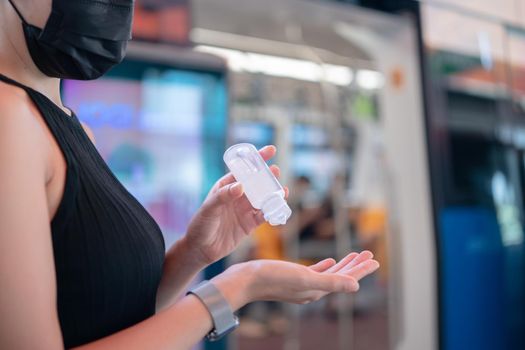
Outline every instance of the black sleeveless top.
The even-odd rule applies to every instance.
[[[70,116],[45,96],[0,74],[0,80],[24,89],[37,107],[60,148],[67,164],[64,194],[57,211],[51,222],[52,239],[57,283],[57,308],[65,347],[69,348],[93,341],[133,325],[155,314],[156,294],[161,277],[165,251],[163,236],[158,225],[145,209],[123,186],[110,170],[89,138],[75,115]]]

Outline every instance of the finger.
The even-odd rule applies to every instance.
[[[289,188],[287,186],[283,186],[285,187],[283,188],[285,193],[285,197],[283,198],[288,199],[289,195]]]
[[[261,210],[255,209],[251,204],[245,195],[243,195],[235,200],[235,204],[236,210],[240,217],[242,217],[241,222],[246,222],[249,226],[254,228],[266,222],[264,215]],[[251,228],[249,231],[251,232]]]
[[[280,168],[276,165],[272,165],[269,167],[271,171],[276,178],[279,178],[281,174]]]
[[[272,145],[267,145],[260,149],[259,152],[262,157],[265,161],[267,161],[276,155],[276,147]]]
[[[327,272],[331,273],[335,273],[339,271],[349,264],[350,263],[358,256],[359,256],[359,253],[353,252],[352,252],[339,261],[337,264],[330,268]]]
[[[329,293],[340,292],[354,292],[359,289],[359,285],[356,279],[351,276],[342,274],[331,274],[315,273],[315,271],[312,275],[310,287],[311,289],[324,291]]]
[[[219,188],[221,188],[232,183],[236,181],[236,180],[232,173],[228,173],[222,177],[218,182]]]
[[[329,258],[318,262],[318,263],[309,266],[310,269],[316,272],[323,272],[330,268],[336,264],[336,262],[334,259],[330,258]]]
[[[379,264],[376,260],[371,259],[361,263],[349,270],[346,274],[351,276],[353,277],[358,281],[364,277],[372,273],[378,269],[380,265]]]
[[[222,205],[230,202],[241,197],[243,193],[243,188],[240,183],[236,182],[227,186],[222,187],[215,193],[205,202],[203,206],[205,210],[213,210],[218,208]]]
[[[346,272],[361,263],[365,261],[369,260],[373,258],[373,254],[370,251],[367,250],[363,251],[349,263],[338,272]]]

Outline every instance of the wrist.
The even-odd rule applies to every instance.
[[[250,266],[246,263],[240,263],[232,266],[221,274],[213,278],[211,281],[220,291],[229,303],[231,307],[234,311],[239,309],[251,302],[254,301],[252,292],[253,278]]]
[[[189,265],[193,268],[199,271],[205,268],[209,265],[201,255],[201,254],[197,247],[196,247],[189,242],[185,236],[175,243],[173,248],[174,252],[174,256],[178,258],[183,257],[185,263]]]

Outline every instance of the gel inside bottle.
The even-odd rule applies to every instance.
[[[257,150],[252,144],[245,143],[241,143],[232,146],[226,150],[223,158],[226,164],[234,176],[236,180],[242,184],[246,195],[253,207],[262,211],[265,219],[273,226],[285,224],[292,212],[284,198],[285,193],[283,188],[271,171],[266,163]]]

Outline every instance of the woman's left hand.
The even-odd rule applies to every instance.
[[[261,211],[253,208],[247,198],[243,193],[242,185],[236,181],[232,174],[228,173],[214,184],[203,204],[191,221],[186,236],[184,237],[186,248],[193,252],[192,256],[204,265],[210,264],[224,257],[232,252],[244,237],[250,234],[250,232],[265,221]],[[276,152],[276,148],[272,146],[265,146],[259,152],[266,161],[272,158]],[[272,165],[270,168],[277,178],[280,174],[278,166]],[[285,188],[285,196],[287,197],[289,189]]]

